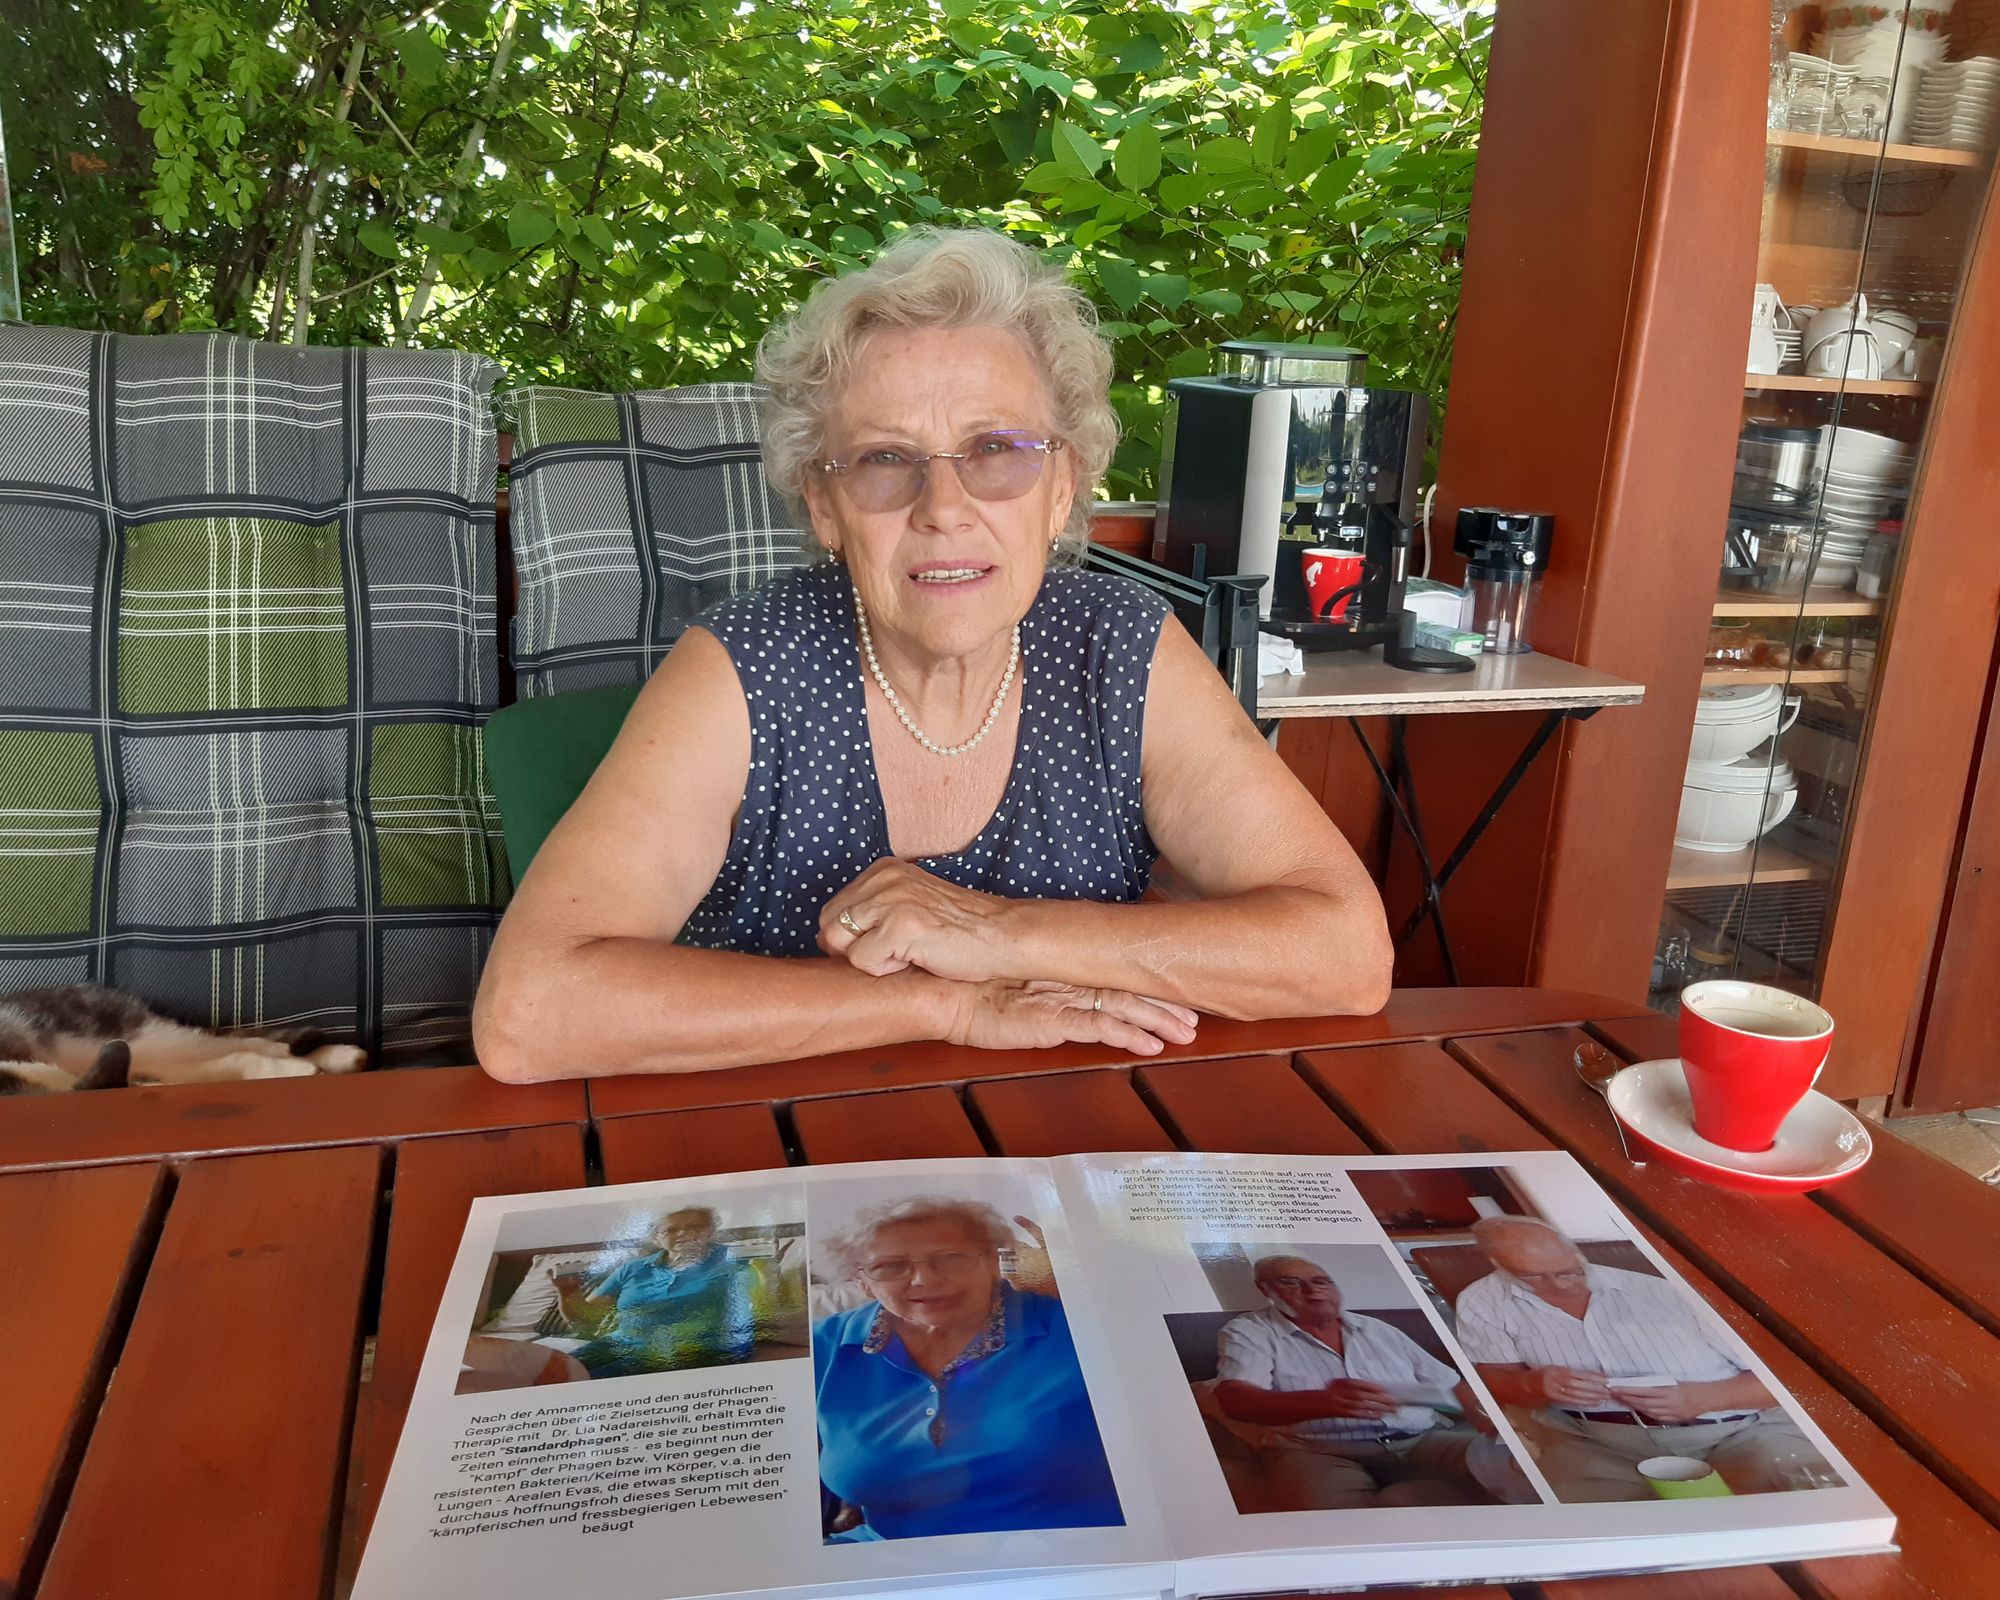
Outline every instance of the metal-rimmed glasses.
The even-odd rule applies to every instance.
[[[1334,1286],[1334,1280],[1324,1274],[1307,1278],[1290,1275],[1285,1275],[1266,1280],[1274,1286],[1292,1290],[1304,1288],[1326,1288]]]
[[[1040,477],[1046,458],[1066,448],[1065,440],[1054,437],[1029,437],[1011,430],[990,430],[967,437],[955,451],[920,453],[898,445],[870,445],[842,457],[825,458],[812,464],[818,471],[839,478],[858,509],[871,512],[898,511],[915,502],[924,489],[929,462],[950,460],[966,493],[981,501],[1004,501],[1025,495]]]
[[[904,1257],[888,1258],[863,1265],[859,1269],[860,1276],[873,1283],[899,1283],[908,1281],[920,1268],[928,1273],[939,1275],[956,1275],[970,1271],[987,1258],[976,1252],[957,1251],[938,1253],[915,1259]]]

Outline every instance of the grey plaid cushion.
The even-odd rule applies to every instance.
[[[482,776],[481,723],[495,700],[492,363],[459,352],[290,350],[219,335],[138,338],[0,325],[0,988],[92,980],[125,989],[186,1020],[229,1029],[313,1027],[393,1061],[464,1054],[470,998],[507,883],[495,811]]]
[[[510,470],[510,534],[520,588],[510,656],[520,697],[644,682],[695,614],[802,562],[801,531],[764,479],[759,440],[760,387],[743,384],[713,384],[615,395],[547,387],[522,388],[503,398],[503,411],[515,428],[515,453]]]

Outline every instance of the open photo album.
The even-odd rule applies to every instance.
[[[1278,1157],[1182,1154],[931,1161],[800,1168],[475,1201],[353,1591],[359,1600],[437,1593],[524,1600],[585,1591],[608,1600],[869,1593],[978,1597],[1208,1596],[1444,1581],[1491,1581],[1790,1560],[1890,1548],[1894,1518],[1740,1339],[1663,1261],[1568,1155],[1541,1152],[1470,1157]]]

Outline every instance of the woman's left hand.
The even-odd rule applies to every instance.
[[[982,982],[1014,976],[1002,963],[1003,924],[1010,902],[1004,898],[956,886],[898,858],[881,858],[829,901],[820,914],[819,943],[824,951],[873,976],[883,976],[915,966],[942,978],[966,982]]]

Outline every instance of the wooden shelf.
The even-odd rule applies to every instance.
[[[1941,148],[1908,144],[1883,144],[1878,141],[1846,138],[1785,130],[1772,130],[1767,135],[1767,145],[1821,154],[1838,155],[1869,161],[1881,158],[1884,162],[1957,168],[1978,168],[1988,164],[1989,152]]]
[[[1931,393],[1931,383],[1915,380],[1886,380],[1840,379],[1794,374],[1745,374],[1745,391],[1792,391],[1832,395],[1844,389],[1847,394],[1859,396],[1922,396]]]
[[[1726,854],[1674,848],[1666,888],[1673,890],[1725,887],[1754,883],[1802,882],[1827,879],[1831,874],[1827,865],[1766,839],[1758,846]]]
[[[1821,617],[1873,616],[1881,613],[1884,601],[1861,596],[1852,588],[1809,589],[1803,597],[1777,597],[1720,591],[1713,606],[1713,616],[1757,618],[1788,617],[1797,614]]]
[[[1824,684],[1847,683],[1850,675],[1847,668],[1832,669],[1752,669],[1746,670],[1714,669],[1703,671],[1702,680],[1703,687],[1776,684]]]

